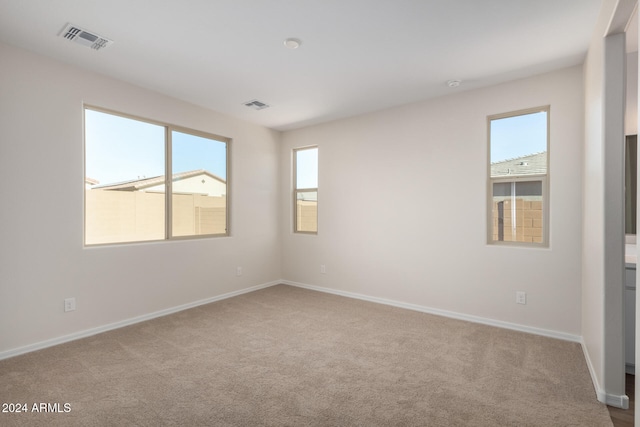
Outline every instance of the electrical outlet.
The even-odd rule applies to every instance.
[[[526,293],[521,291],[517,291],[516,294],[516,303],[519,304],[526,304]]]
[[[320,264],[320,273],[322,274],[326,274],[326,267],[323,263],[321,266]]]
[[[76,299],[74,298],[66,298],[64,301],[64,311],[67,312],[76,310]]]
[[[242,267],[237,267],[236,274],[238,276],[242,276]]]

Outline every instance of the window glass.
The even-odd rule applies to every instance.
[[[296,151],[296,189],[314,188],[318,187],[318,148],[310,148],[308,149],[301,149]]]
[[[295,209],[294,218],[294,232],[317,234],[318,226],[318,147],[309,147],[311,148],[298,149],[294,150],[294,191],[295,195],[294,200]]]
[[[226,178],[226,142],[182,132],[172,131],[171,135],[172,149],[172,236],[179,236],[218,234],[224,234],[226,230],[226,195],[227,191]]]
[[[85,244],[96,244],[156,240],[163,239],[165,235],[164,179],[165,159],[165,132],[162,126],[87,109],[85,115]]]
[[[491,120],[490,125],[491,141],[490,145],[491,161],[491,177],[520,175],[547,174],[547,110],[533,113],[500,118]]]
[[[178,237],[228,234],[227,139],[193,131],[175,129],[168,125],[153,123],[85,107],[85,245],[147,241]],[[168,200],[167,187],[172,191]]]
[[[542,197],[542,181],[530,181],[528,182],[502,182],[493,184],[493,210],[494,220],[493,241],[529,242],[542,243],[543,232]]]
[[[547,212],[548,212],[547,188],[548,184],[548,120],[549,108],[540,109],[489,117],[489,142],[490,158],[489,179],[490,183],[489,220],[489,243],[514,242],[521,244],[531,244],[546,245],[548,240]]]

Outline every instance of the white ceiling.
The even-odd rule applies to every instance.
[[[271,128],[285,130],[382,109],[583,63],[602,0],[173,0],[0,0],[0,41],[14,45]],[[68,22],[115,41],[113,45],[97,52],[58,36]],[[244,106],[243,102],[255,99],[271,104],[270,108],[257,111]],[[297,50],[287,50],[282,43],[288,36],[303,40]],[[450,79],[462,79],[462,85],[452,90],[446,83]]]

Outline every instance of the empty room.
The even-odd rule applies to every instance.
[[[377,426],[633,426],[636,329],[635,325],[638,59],[637,2],[633,0],[299,0],[76,1],[0,0],[0,405],[0,425]]]

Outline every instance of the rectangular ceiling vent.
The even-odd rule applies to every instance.
[[[271,107],[269,105],[260,101],[254,99],[254,100],[249,101],[244,103],[245,106],[258,110],[259,110]]]
[[[95,50],[99,50],[107,47],[114,43],[113,41],[106,38],[85,30],[77,26],[68,23],[63,29],[60,34],[63,38],[91,48]]]

